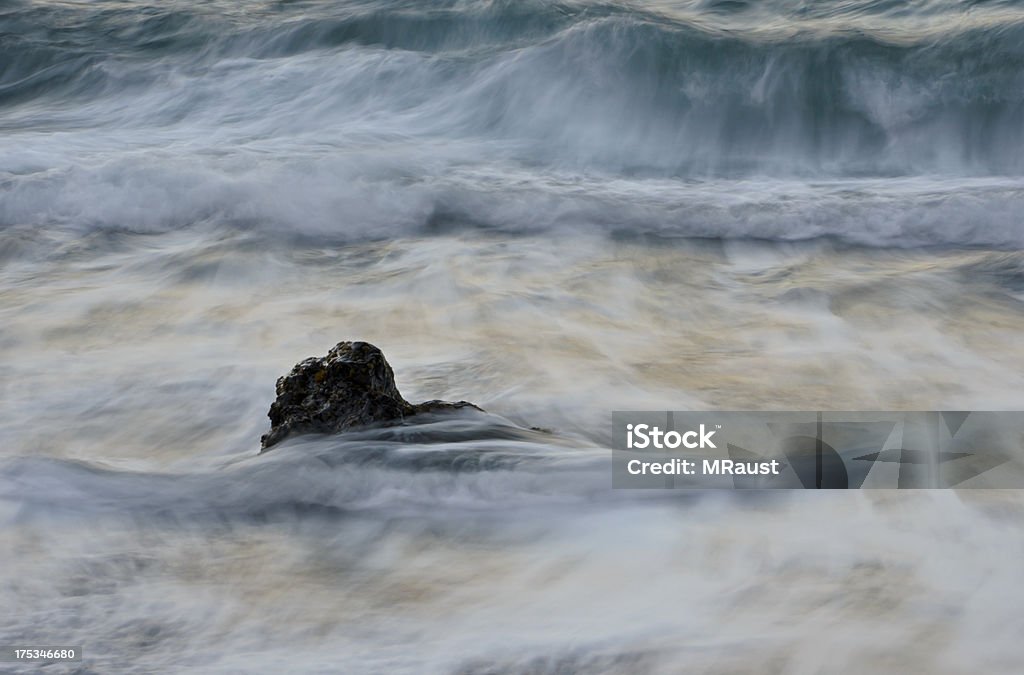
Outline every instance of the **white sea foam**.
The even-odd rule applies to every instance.
[[[611,409],[1018,409],[1024,406],[1024,272],[1021,11],[1011,3],[869,2],[500,2],[216,3],[20,2],[0,3],[0,551],[0,643],[78,643],[88,672],[616,673],[1021,672],[1020,497],[1014,492],[803,494],[612,492],[607,460]],[[367,339],[385,350],[407,399],[471,399],[493,414],[404,430],[294,440],[257,457],[276,376],[343,339]]]

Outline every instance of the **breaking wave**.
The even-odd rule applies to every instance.
[[[934,0],[909,9],[883,3],[820,3],[812,8],[782,0],[763,4],[696,2],[614,4],[458,1],[421,7],[402,2],[211,4],[138,4],[6,3],[0,11],[0,129],[0,224],[6,236],[28,229],[162,231],[206,223],[291,235],[353,239],[471,226],[525,232],[569,227],[675,236],[796,240],[828,236],[868,246],[968,245],[1018,247],[1024,240],[1015,214],[1024,208],[1024,10],[1009,2],[962,7]]]

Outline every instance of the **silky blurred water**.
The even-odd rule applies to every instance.
[[[48,672],[397,673],[1020,673],[1024,502],[1017,491],[871,491],[832,494],[612,491],[608,444],[612,409],[1020,409],[1024,404],[1024,328],[1022,11],[1018,3],[711,2],[151,3],[126,1],[0,3],[0,559],[0,644],[79,644],[85,661]],[[409,427],[295,439],[258,456],[277,376],[345,339],[369,340],[385,351],[407,400],[469,399],[487,410]]]
[[[473,235],[276,252],[230,237],[132,236],[100,256],[69,252],[50,264],[8,264],[4,271],[2,537],[5,541],[3,634],[8,641],[81,643],[90,671],[311,672],[708,672],[1012,671],[1018,666],[1020,502],[1016,492],[793,494],[752,497],[612,492],[605,444],[611,408],[995,408],[1020,405],[1018,253],[835,251],[826,246],[651,245],[582,238],[540,241]],[[256,457],[276,376],[340,338],[367,339],[385,348],[407,398],[469,398],[507,421],[443,421],[412,436],[296,440]],[[550,427],[559,438],[492,439],[494,423]]]

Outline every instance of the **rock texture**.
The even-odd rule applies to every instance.
[[[368,342],[339,342],[326,356],[308,358],[299,363],[286,375],[277,380],[276,397],[270,408],[271,431],[262,437],[262,449],[267,449],[291,436],[308,433],[336,433],[368,424],[396,423],[419,413],[468,407],[479,410],[476,405],[466,402],[429,401],[417,405],[411,404],[402,397],[395,383],[393,371],[380,349]]]

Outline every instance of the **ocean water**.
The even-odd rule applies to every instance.
[[[765,494],[612,491],[608,449],[612,409],[1024,409],[1024,4],[1015,1],[703,0],[612,2],[483,1],[0,1],[0,644],[80,645],[85,660],[44,672],[115,673],[663,674],[688,673],[1018,673],[1022,672],[1024,503],[1018,491],[885,491]],[[343,339],[366,339],[385,350],[406,399],[469,399],[489,411],[407,427],[292,440],[258,456],[277,376]]]

